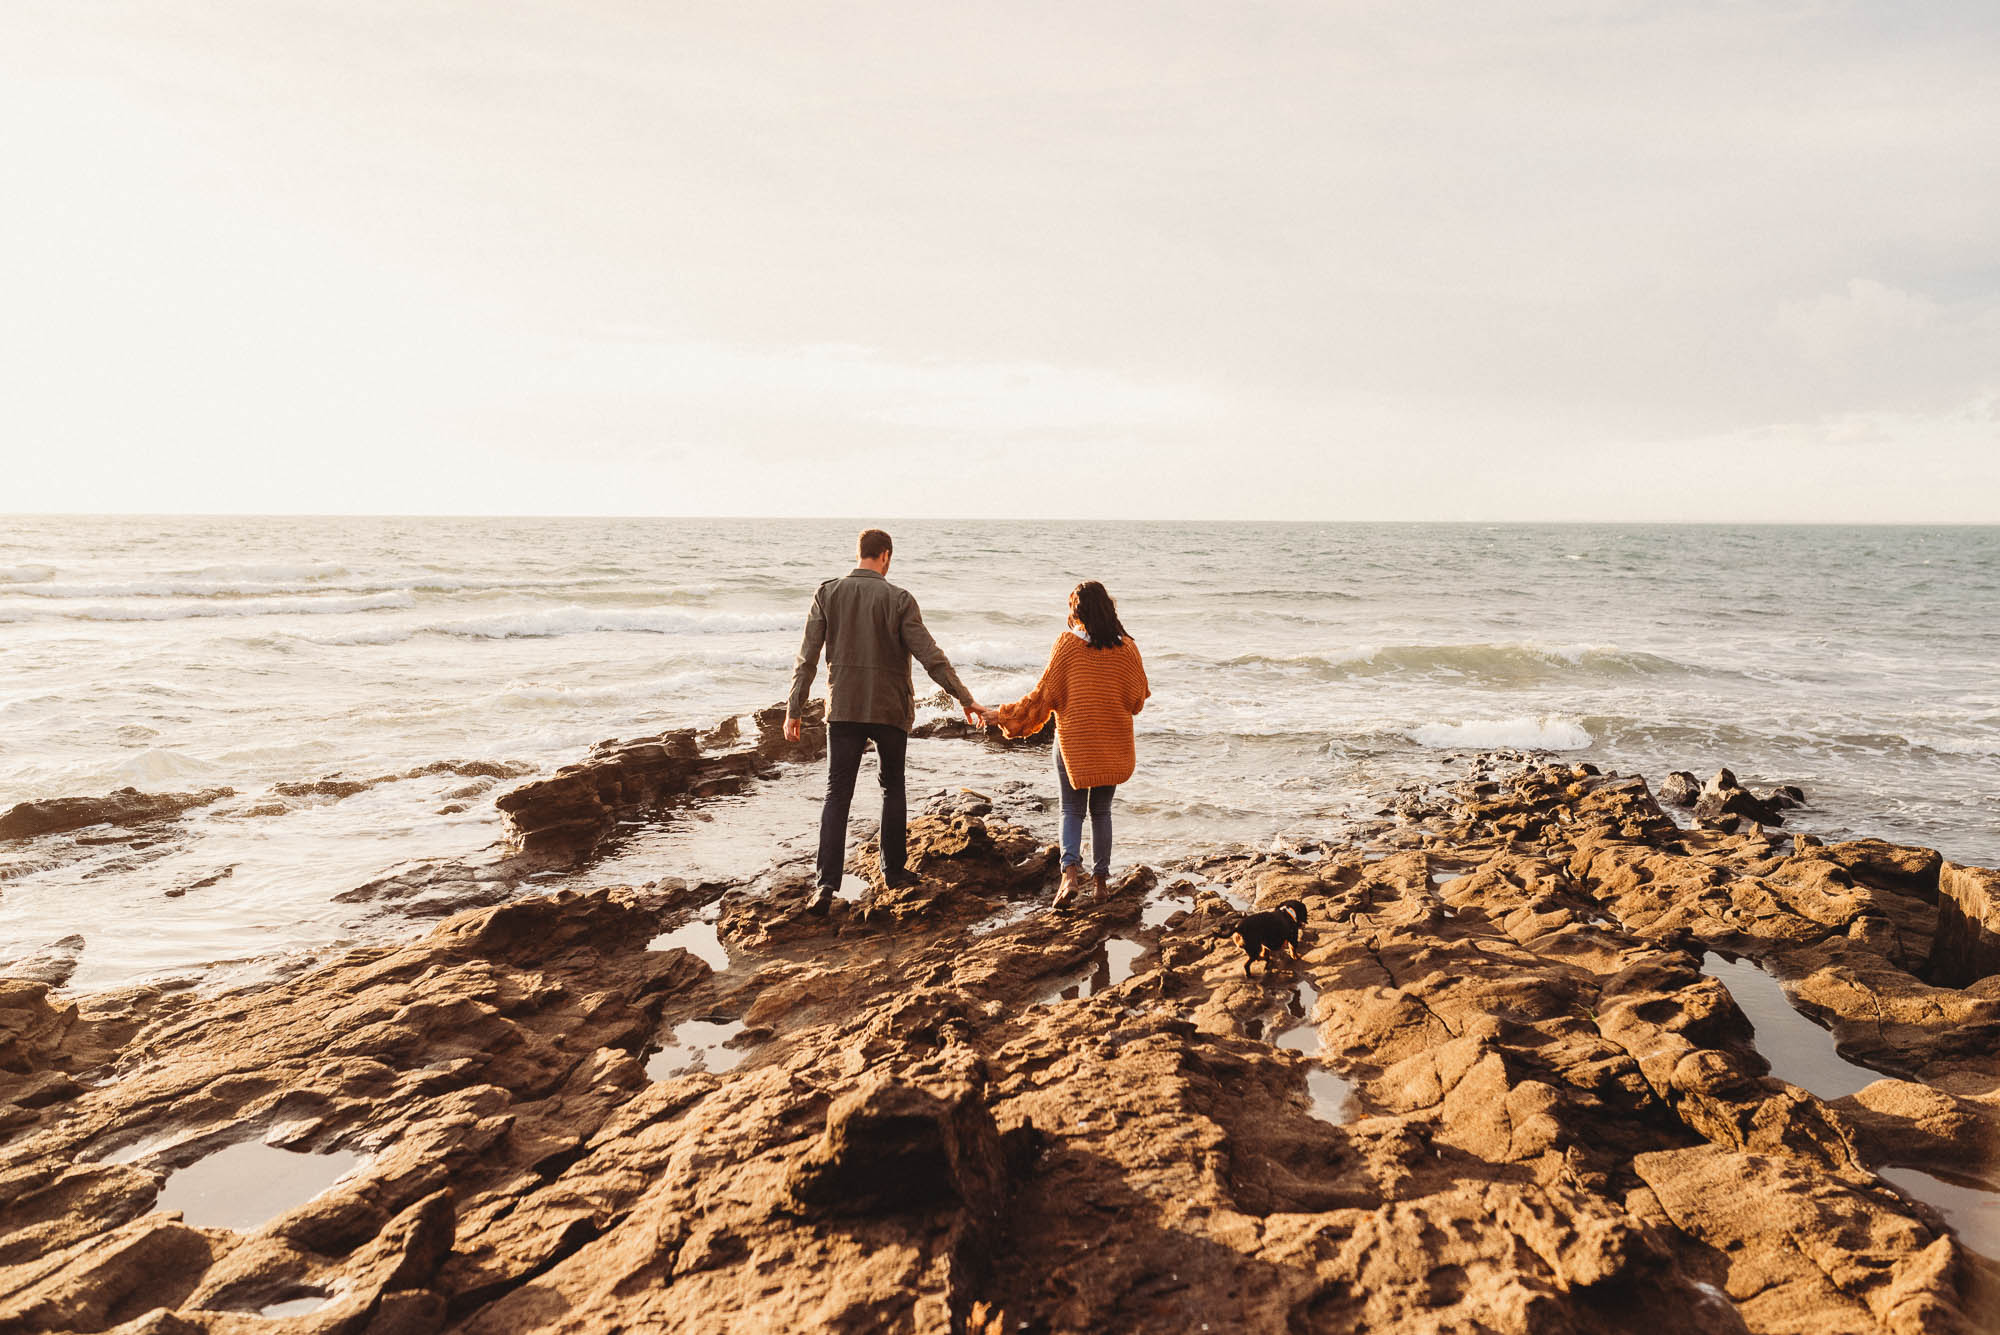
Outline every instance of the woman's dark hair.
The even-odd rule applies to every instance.
[[[1084,630],[1090,647],[1100,649],[1120,647],[1129,636],[1118,617],[1115,603],[1102,584],[1096,581],[1087,581],[1080,584],[1071,592],[1069,603],[1071,616]]]

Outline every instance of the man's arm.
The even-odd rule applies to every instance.
[[[920,663],[931,679],[966,706],[969,721],[979,708],[972,694],[963,684],[944,653],[924,625],[917,600],[905,592],[901,629],[901,640],[908,653]]]
[[[802,738],[801,718],[805,710],[808,693],[817,671],[819,658],[826,639],[826,624],[822,600],[825,585],[815,595],[810,608],[801,645],[797,653],[787,707],[787,716],[784,728],[787,741],[796,742]]]

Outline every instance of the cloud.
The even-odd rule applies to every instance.
[[[1772,324],[1778,334],[1794,342],[1807,356],[1817,359],[1844,357],[1929,331],[1938,324],[1942,307],[1931,299],[1870,278],[1852,278],[1839,291],[1826,293],[1806,301],[1782,304]]]
[[[0,217],[10,440],[38,452],[11,504],[84,510],[114,503],[119,476],[155,508],[567,508],[659,506],[742,510],[743,479],[783,470],[807,503],[833,496],[859,458],[886,473],[976,454],[985,469],[1091,470],[1092,497],[1036,492],[1032,505],[1147,504],[1172,512],[1496,515],[1507,506],[1644,508],[1655,460],[1619,454],[1617,442],[1730,441],[1827,421],[1901,432],[1915,477],[1935,466],[1941,506],[1967,481],[1953,414],[1991,389],[2000,354],[2000,176],[1969,168],[1993,157],[2000,22],[1990,6],[1597,1],[1531,7],[1378,0],[1174,7],[1128,3],[638,6],[601,0],[499,11],[467,1],[14,0],[0,9],[0,138],[22,206]]]

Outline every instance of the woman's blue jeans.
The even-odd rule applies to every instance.
[[[1061,800],[1061,866],[1066,867],[1081,866],[1082,825],[1086,807],[1090,816],[1094,874],[1108,878],[1112,837],[1111,806],[1117,785],[1105,785],[1079,790],[1071,785],[1058,747],[1056,764]]]

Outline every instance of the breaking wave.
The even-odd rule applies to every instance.
[[[166,621],[203,618],[290,615],[341,615],[399,609],[414,605],[415,597],[407,591],[348,597],[304,597],[232,601],[210,601],[134,607],[99,605],[51,611],[59,619],[104,622]]]
[[[1593,745],[1596,739],[1575,719],[1552,715],[1488,720],[1474,719],[1456,723],[1432,722],[1410,729],[1405,735],[1421,746],[1437,749],[1583,750]]]
[[[1622,678],[1695,674],[1706,670],[1654,653],[1594,645],[1555,646],[1475,643],[1456,645],[1418,644],[1362,647],[1346,654],[1244,655],[1225,661],[1227,667],[1264,667],[1302,672],[1326,681],[1401,676],[1517,685],[1571,676]]]

